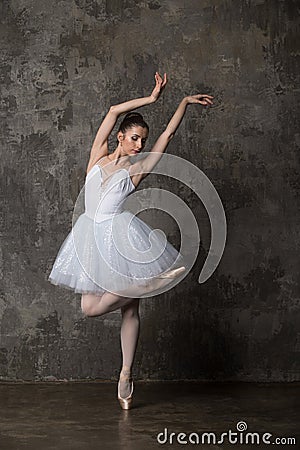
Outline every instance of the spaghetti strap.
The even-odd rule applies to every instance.
[[[109,163],[107,164],[102,165],[104,164],[100,162],[107,157],[107,155],[102,157],[94,164],[97,165],[99,167],[100,167],[101,170],[105,168],[103,167],[107,167],[105,166],[110,164]]]
[[[107,157],[105,156],[101,157],[96,163],[97,164],[102,160]]]

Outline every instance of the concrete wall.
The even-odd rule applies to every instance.
[[[205,284],[199,285],[197,279],[210,243],[209,222],[203,207],[191,191],[182,189],[182,197],[193,209],[200,225],[202,244],[199,257],[192,271],[182,283],[163,295],[141,301],[142,328],[134,369],[135,376],[141,379],[222,379],[290,381],[299,379],[299,150],[300,136],[296,126],[299,85],[299,47],[296,40],[297,1],[253,1],[105,0],[1,0],[2,55],[0,72],[2,89],[1,227],[2,231],[0,310],[0,378],[4,380],[98,379],[117,379],[120,363],[120,311],[94,319],[84,317],[80,309],[80,295],[51,285],[47,279],[59,247],[70,230],[74,204],[84,181],[90,148],[97,129],[111,104],[150,94],[156,70],[169,73],[169,84],[158,104],[140,109],[151,126],[148,151],[184,95],[208,92],[215,96],[215,108],[206,111],[198,105],[190,105],[181,126],[167,151],[191,160],[209,177],[218,191],[226,211],[228,234],[225,251],[218,269]],[[178,194],[178,185],[160,180],[161,184]],[[141,189],[153,182],[150,174]]]

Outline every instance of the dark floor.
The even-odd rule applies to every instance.
[[[259,445],[255,448],[265,448],[262,438],[264,433],[270,433],[269,440],[271,444],[276,438],[291,437],[296,439],[296,444],[287,444],[285,440],[275,448],[300,448],[299,405],[300,383],[281,384],[219,383],[171,382],[153,382],[147,383],[135,381],[134,406],[130,411],[122,411],[116,398],[117,384],[109,382],[39,383],[0,383],[0,450],[51,450],[77,449],[84,450],[105,449],[144,450],[162,448],[193,448],[213,449],[228,448],[237,449],[255,447],[249,443],[242,445],[240,436],[245,437],[246,433],[258,433]],[[224,437],[224,443],[217,443],[223,432],[237,432],[236,424],[241,421],[246,422],[247,430],[238,434],[238,443],[229,443],[228,438]],[[201,444],[201,435],[205,432],[216,433],[216,442]],[[162,433],[160,444],[156,436]],[[178,437],[179,432],[187,434]]]

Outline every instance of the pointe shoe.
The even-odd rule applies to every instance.
[[[120,381],[119,379],[118,386],[118,398],[120,405],[122,409],[127,410],[131,409],[133,399],[132,396],[134,387],[133,382],[132,380],[131,383],[131,390],[130,394],[126,398],[122,398],[120,395]]]
[[[152,290],[156,288],[162,287],[162,284],[169,283],[171,282],[167,279],[171,280],[176,278],[182,273],[186,270],[185,266],[182,266],[176,269],[166,271],[159,275],[154,276],[151,280],[151,281],[147,283],[147,287],[148,287]],[[158,284],[158,287],[154,286]],[[165,282],[162,280],[166,280],[166,281]]]
[[[162,279],[167,278],[165,279],[171,278],[175,278],[177,277],[186,270],[186,267],[184,266],[179,267],[179,268],[167,271],[162,274],[155,277],[156,278]]]

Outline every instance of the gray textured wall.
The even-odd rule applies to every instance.
[[[201,231],[202,247],[194,269],[180,285],[163,295],[141,301],[142,328],[134,369],[136,378],[179,379],[299,380],[300,335],[299,330],[299,135],[296,125],[299,90],[299,50],[296,39],[298,7],[296,1],[251,1],[91,0],[1,0],[2,57],[0,74],[2,87],[1,116],[2,156],[1,160],[2,214],[1,218],[0,379],[74,379],[87,378],[116,379],[120,365],[120,311],[94,319],[84,317],[80,309],[80,296],[50,284],[47,279],[59,247],[71,228],[72,210],[83,183],[91,145],[98,127],[110,105],[151,93],[155,70],[169,73],[169,83],[159,103],[140,109],[151,126],[148,150],[166,124],[182,96],[202,92],[215,95],[215,108],[206,111],[198,105],[190,105],[179,130],[167,150],[195,163],[213,182],[223,202],[228,222],[227,246],[218,269],[204,285],[198,285],[197,278],[210,243],[210,228],[204,208],[189,190],[181,190],[183,198],[194,209]],[[152,186],[151,174],[140,187]],[[178,186],[159,181],[178,193]]]

